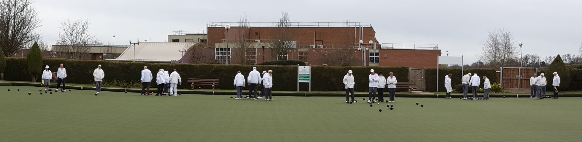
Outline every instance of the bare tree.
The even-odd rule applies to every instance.
[[[512,34],[510,32],[503,30],[498,31],[489,33],[488,38],[485,42],[483,46],[483,54],[481,55],[481,59],[494,68],[502,67],[507,66],[516,66],[515,64],[511,64],[510,60],[515,60],[517,57],[517,47],[514,47]]]
[[[238,22],[239,26],[240,27],[232,28],[231,27],[231,31],[234,31],[235,41],[234,40],[235,45],[235,49],[232,50],[233,57],[232,60],[233,63],[239,63],[237,64],[247,65],[256,64],[256,62],[252,63],[253,56],[256,56],[256,52],[254,52],[255,50],[252,46],[253,43],[250,38],[250,24],[246,16],[242,16]]]
[[[32,6],[32,2],[29,0],[0,0],[0,47],[4,53],[5,56],[11,56],[15,54],[18,50],[23,49],[27,47],[31,47],[35,39],[39,37],[34,31],[36,28],[40,27],[40,21],[37,17],[37,13]]]
[[[527,54],[523,56],[523,66],[526,67],[540,67],[542,66],[542,62],[544,61],[539,55],[535,54]]]
[[[275,36],[275,40],[272,43],[273,48],[272,46],[273,51],[272,54],[274,59],[279,60],[286,60],[289,58],[287,58],[289,50],[295,46],[296,46],[295,42],[291,41],[290,41],[292,36],[290,31],[291,21],[289,16],[287,12],[283,12],[281,17],[277,25],[277,31]]]
[[[327,51],[324,55],[323,62],[326,64],[330,66],[355,66],[356,64],[359,60],[356,55],[355,57],[354,54],[354,48],[355,44],[351,41],[353,41],[349,33],[345,33],[342,35],[346,35],[345,38],[344,42],[343,42],[339,45],[335,46]]]
[[[196,64],[215,64],[217,63],[215,59],[214,58],[214,49],[206,47],[206,43],[201,42],[196,44],[189,50],[194,50],[190,53],[192,53],[192,56],[191,63]]]
[[[89,53],[90,47],[87,45],[95,44],[99,43],[92,34],[91,36],[88,31],[90,23],[87,21],[82,20],[72,21],[68,20],[64,22],[63,21],[61,29],[62,30],[59,34],[59,39],[57,43],[59,45],[65,45],[58,48],[53,49],[57,53],[56,56],[60,58],[75,59],[82,59],[86,58]]]

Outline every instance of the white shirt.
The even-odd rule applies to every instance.
[[[164,71],[164,75],[165,79],[164,78],[165,82],[165,83],[169,83],[170,81],[170,73],[169,75],[168,71]]]
[[[556,86],[560,86],[560,78],[557,74],[556,76],[554,76],[553,80],[553,84],[551,85]]]
[[[165,83],[166,81],[165,73],[161,71],[157,73],[156,82],[158,85],[161,84]]]
[[[348,75],[346,74],[343,79],[343,82],[345,86],[345,89],[352,88],[354,88],[354,84],[355,84],[353,75]]]
[[[141,82],[151,82],[151,81],[153,78],[151,71],[149,69],[145,69],[141,71]]]
[[[378,82],[378,87],[376,88],[385,88],[385,87],[387,83],[386,77],[385,79],[384,76],[377,76],[379,77]]]
[[[451,84],[451,80],[449,76],[447,74],[445,77],[445,86],[448,86],[446,85],[450,86]]]
[[[45,70],[47,69],[43,70],[42,77],[42,79],[50,79],[48,80],[52,79],[52,72],[49,70]]]
[[[533,77],[529,78],[529,85],[532,86],[536,85],[536,78],[532,76]]]
[[[468,75],[464,75],[462,78],[462,84],[469,84],[470,80],[471,77],[467,74]]]
[[[476,74],[472,76],[470,82],[471,86],[478,86],[476,87],[480,86],[480,80],[479,76],[477,76]]]
[[[63,79],[67,77],[66,69],[64,68],[58,68],[57,74],[57,78]]]
[[[95,69],[93,73],[94,79],[96,81],[102,81],[102,80],[104,77],[104,71],[102,69],[96,68],[98,69]]]
[[[252,83],[257,84],[261,83],[261,79],[260,74],[258,71],[254,70],[250,72],[247,79],[248,81],[248,83]]]
[[[490,81],[487,77],[484,82],[484,89],[490,89],[491,87]]]
[[[547,85],[547,81],[545,77],[540,77],[540,86],[546,86]]]
[[[175,84],[181,83],[181,78],[179,74],[175,71],[171,73],[170,76],[170,83]]]
[[[542,86],[542,80],[541,76],[539,76],[536,78],[536,82],[535,82],[537,86]]]
[[[233,84],[238,87],[239,86],[243,86],[245,85],[245,81],[244,77],[241,73],[237,73],[237,75],[235,77],[234,82]]]
[[[397,80],[395,76],[388,76],[387,79],[388,88],[396,88]]]
[[[263,83],[265,88],[272,88],[273,84],[272,76],[267,74],[264,78],[264,83]]]
[[[378,82],[379,78],[377,74],[370,74],[369,77],[369,87],[376,87],[378,86]]]
[[[530,84],[532,81],[534,86],[538,86],[539,80],[540,79],[539,76],[538,77],[534,77],[530,80]]]

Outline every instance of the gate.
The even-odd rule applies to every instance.
[[[510,92],[529,92],[530,90],[530,77],[538,72],[538,68],[528,67],[501,67],[500,78],[501,85],[503,90]]]
[[[426,91],[426,85],[424,77],[425,73],[425,70],[423,69],[412,69],[412,67],[409,71],[409,81],[413,83],[419,87],[419,90]]]

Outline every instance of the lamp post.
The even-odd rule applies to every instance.
[[[520,66],[523,67],[523,61],[522,58],[523,60],[522,55],[522,44],[523,46],[522,42],[519,42],[520,50]]]
[[[362,60],[363,64],[361,65],[366,66],[365,61],[365,50],[362,48],[363,40],[359,40],[359,48],[362,52]]]
[[[520,67],[518,71],[519,71],[518,76],[518,92],[520,91],[521,83],[522,80],[520,79],[522,78],[521,75],[521,69],[523,66],[522,50],[522,44],[523,46],[522,42],[519,42],[520,50]]]
[[[226,31],[226,47],[228,51],[230,51],[229,48],[229,42],[228,37],[229,35],[228,30],[230,29],[230,25],[228,23],[225,27]],[[228,66],[230,58],[227,54],[226,59],[226,63]]]

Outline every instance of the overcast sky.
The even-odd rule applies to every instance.
[[[205,30],[207,22],[231,21],[236,22],[241,16],[246,15],[251,22],[268,22],[277,21],[283,11],[288,12],[293,22],[309,22],[318,21],[331,22],[354,21],[372,24],[376,32],[377,39],[383,43],[437,43],[445,56],[445,51],[449,51],[449,56],[465,56],[465,63],[471,63],[477,61],[482,49],[482,44],[487,38],[488,32],[504,29],[511,32],[516,42],[523,42],[523,54],[536,54],[543,56],[572,53],[579,54],[579,48],[582,42],[582,1],[578,0],[349,0],[295,0],[289,1],[267,0],[154,0],[37,0],[34,4],[43,25],[37,30],[43,36],[43,40],[49,44],[55,44],[58,38],[60,23],[69,19],[73,21],[78,19],[87,20],[91,23],[89,32],[97,37],[102,43],[128,44],[130,39],[135,42],[138,38],[142,40],[166,42],[168,35],[178,30],[193,32]]]

